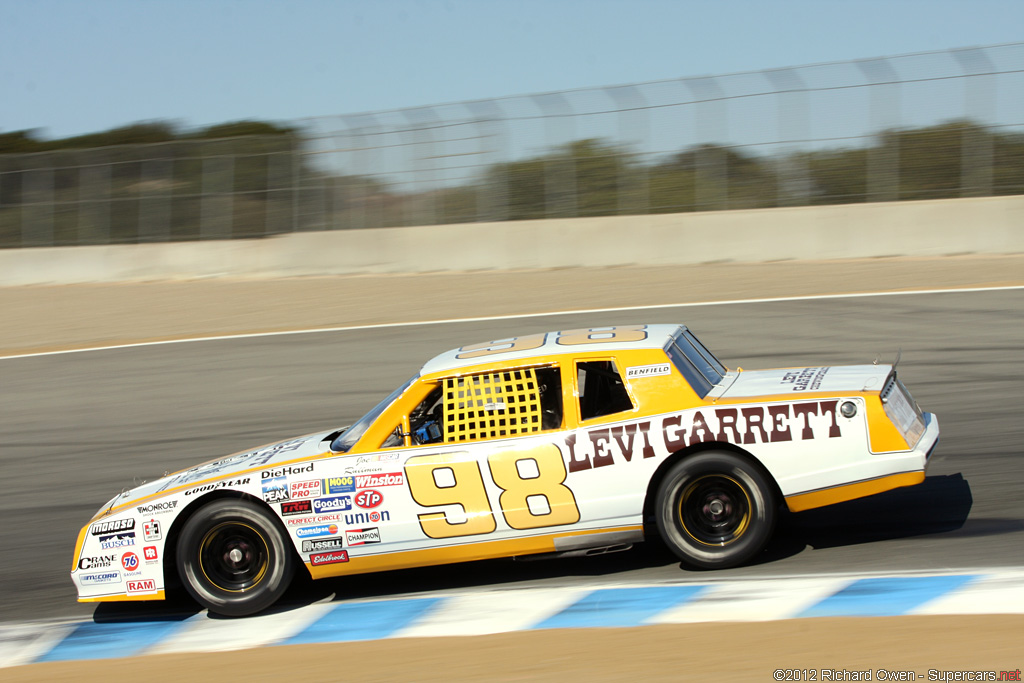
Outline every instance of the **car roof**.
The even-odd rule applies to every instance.
[[[607,326],[526,334],[496,339],[480,344],[471,344],[444,352],[425,363],[420,372],[421,375],[451,372],[466,368],[494,362],[514,361],[572,354],[617,352],[625,350],[663,349],[675,335],[687,328],[676,324],[652,324],[645,325],[617,326],[621,330],[625,328],[632,330],[640,328],[646,333],[642,340],[624,341],[612,338],[605,342],[599,341],[568,345],[558,342],[559,337],[567,332],[578,332],[586,330],[599,339],[603,333],[612,334],[613,326]],[[504,343],[512,347],[512,340],[544,335],[543,343],[524,350],[511,350],[468,358],[459,358],[467,347],[482,347],[489,344],[499,346]]]

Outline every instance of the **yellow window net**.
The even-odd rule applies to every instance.
[[[511,436],[541,431],[541,412],[540,397],[535,374],[533,368],[445,379],[444,414],[445,442],[455,442]]]

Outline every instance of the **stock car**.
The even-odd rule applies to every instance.
[[[491,558],[545,554],[588,555],[628,548],[656,533],[686,566],[704,569],[731,567],[751,560],[768,542],[781,507],[801,511],[924,482],[926,465],[940,435],[936,416],[922,412],[890,364],[729,371],[684,325],[629,325],[539,333],[464,346],[438,355],[351,426],[268,445],[171,474],[115,496],[79,531],[71,575],[81,601],[160,600],[178,580],[202,607],[225,616],[249,616],[275,603],[302,565],[313,579]]]

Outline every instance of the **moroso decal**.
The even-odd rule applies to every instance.
[[[721,407],[696,410],[632,424],[600,428],[569,434],[564,442],[569,454],[568,471],[574,472],[607,466],[620,462],[656,457],[656,447],[671,453],[695,444],[716,441],[742,445],[836,438],[842,436],[836,413],[837,400],[796,403],[779,403],[756,406]]]
[[[120,519],[94,523],[91,527],[91,534],[96,536],[108,534],[112,532],[127,531],[131,530],[135,528],[135,519]]]
[[[311,565],[316,566],[327,564],[340,563],[349,561],[348,551],[343,550],[328,552],[310,555],[310,561]]]

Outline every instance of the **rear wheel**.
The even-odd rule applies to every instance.
[[[775,522],[775,505],[772,486],[767,476],[756,465],[733,453],[708,451],[686,458],[672,467],[660,483],[656,500],[656,519],[661,536],[676,555],[687,565],[707,569],[732,567],[747,561],[764,548],[770,538]]]
[[[177,547],[177,562],[179,575],[191,596],[211,612],[227,616],[246,616],[263,610],[278,600],[288,587],[294,570],[293,554],[271,513],[254,504],[239,499],[221,499],[204,506],[188,519],[179,537]]]

